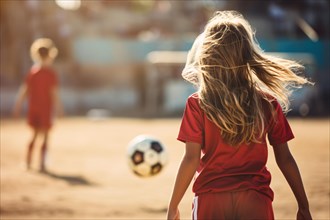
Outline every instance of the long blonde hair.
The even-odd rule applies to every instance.
[[[293,87],[297,87],[310,82],[302,76],[295,75],[305,69],[302,65],[294,61],[268,56],[261,50],[255,38],[255,34],[250,25],[239,12],[231,11],[222,11],[216,13],[214,17],[209,21],[204,30],[200,46],[195,57],[198,68],[199,76],[199,91],[198,91],[201,107],[204,111],[209,119],[215,123],[220,129],[221,135],[225,142],[233,146],[237,146],[243,143],[259,142],[265,130],[266,120],[264,111],[266,99],[266,105],[273,113],[275,112],[271,103],[271,96],[277,99],[285,112],[289,110],[289,100],[288,98]]]
[[[40,62],[46,58],[56,59],[54,58],[58,55],[58,50],[51,39],[47,38],[39,38],[33,42],[30,49],[30,53],[31,57],[34,62]]]

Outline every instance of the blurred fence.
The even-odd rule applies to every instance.
[[[67,114],[71,115],[87,113],[91,109],[106,109],[114,115],[149,116],[176,115],[182,111],[187,97],[190,93],[194,92],[194,88],[181,78],[181,74],[185,61],[184,53],[188,52],[193,40],[175,40],[144,42],[133,40],[128,41],[124,40],[99,38],[79,38],[72,43],[73,58],[72,63],[58,62],[56,66],[61,78],[61,95]],[[322,41],[314,42],[306,40],[297,41],[283,40],[260,40],[261,47],[267,52],[277,52],[281,56],[299,61],[306,66],[306,74],[312,81],[316,82],[315,86],[304,88],[295,92],[292,101],[292,108],[291,115],[325,115],[329,113],[329,53],[329,41]],[[1,87],[0,103],[2,116],[8,116],[12,107],[17,87]],[[170,55],[172,61],[167,62],[164,56],[157,59],[164,59],[161,65],[150,62],[147,58],[152,51],[173,51]],[[154,101],[150,101],[152,96]],[[153,78],[158,80],[149,80]]]
[[[195,91],[194,87],[183,81],[180,75],[184,62],[181,56],[176,63],[154,64],[146,59],[152,51],[177,51],[185,53],[189,50],[195,37],[201,31],[209,17],[217,10],[235,9],[243,13],[257,30],[258,40],[261,46],[266,52],[286,54],[290,58],[299,60],[307,66],[306,73],[316,85],[296,91],[292,98],[292,108],[291,115],[329,115],[330,109],[330,55],[328,19],[328,1],[288,1],[284,5],[263,1],[218,1],[83,1],[75,11],[67,10],[57,6],[54,0],[45,1],[31,0],[24,1],[12,0],[1,0],[1,29],[0,112],[2,117],[9,117],[18,87],[32,63],[29,57],[29,45],[38,37],[51,37],[59,49],[59,56],[54,65],[60,77],[60,90],[66,113],[70,115],[85,114],[92,109],[105,109],[115,115],[147,116],[177,115],[182,113],[186,96]],[[297,26],[295,20],[288,16],[294,13],[307,20],[318,34],[317,40],[310,39]]]

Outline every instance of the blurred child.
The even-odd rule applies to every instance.
[[[48,144],[48,139],[49,131],[52,125],[53,115],[53,108],[57,111],[58,115],[62,115],[62,106],[59,98],[58,89],[58,81],[57,76],[52,67],[52,64],[58,52],[51,39],[42,38],[35,41],[32,45],[30,51],[31,57],[35,63],[34,63],[26,77],[25,81],[19,90],[13,112],[14,116],[18,117],[20,113],[24,99],[28,98],[28,113],[27,115],[28,123],[34,131],[30,142],[29,143],[26,158],[26,165],[27,169],[30,169],[33,151],[36,140],[39,134],[43,137],[40,155],[40,171],[45,173],[46,169],[45,162]]]
[[[267,139],[272,146],[275,154],[277,164],[284,175],[294,194],[298,204],[297,219],[311,219],[308,202],[299,170],[287,144],[294,136],[282,109],[287,112],[289,103],[288,98],[291,86],[299,86],[309,82],[304,78],[293,73],[304,69],[301,65],[293,61],[268,56],[262,52],[255,40],[253,31],[248,23],[239,12],[229,11],[218,12],[208,23],[203,33],[197,38],[189,54],[186,66],[183,72],[183,77],[198,86],[198,92],[190,96],[187,101],[178,136],[178,140],[185,143],[185,153],[178,171],[167,215],[167,219],[180,219],[178,206],[195,173],[193,188],[195,195],[193,203],[193,219],[212,219],[216,220],[231,219],[274,219],[272,204],[274,193],[270,188],[271,176],[266,166],[267,158]]]

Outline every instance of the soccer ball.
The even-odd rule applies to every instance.
[[[134,173],[140,177],[144,177],[153,176],[161,172],[167,162],[168,158],[168,154],[164,146],[160,141],[152,137],[144,135],[141,135],[136,137],[129,143],[128,148],[128,156],[129,166]]]

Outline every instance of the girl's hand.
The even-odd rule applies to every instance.
[[[309,209],[298,209],[297,216],[297,220],[312,220],[312,217],[310,212]]]
[[[167,220],[180,220],[180,213],[178,209],[179,208],[169,208],[168,211],[167,216]]]

